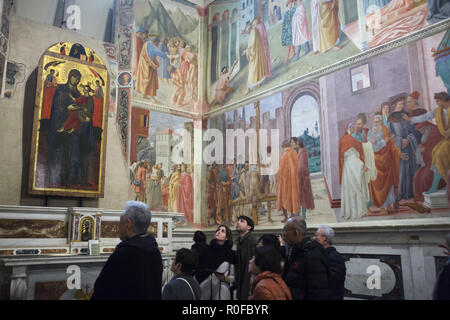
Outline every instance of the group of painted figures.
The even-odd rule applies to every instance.
[[[252,205],[252,217],[257,225],[261,215],[268,213],[268,222],[274,222],[271,217],[272,201],[276,201],[278,210],[283,212],[284,217],[282,222],[287,221],[289,211],[292,216],[301,214],[306,219],[306,209],[311,210],[315,208],[308,164],[308,155],[302,138],[293,137],[289,140],[285,140],[282,145],[284,152],[280,160],[277,173],[270,175],[261,175],[262,164],[250,164],[248,160],[243,164],[237,164],[235,159],[234,164],[210,165],[206,173],[207,189],[207,225],[222,224],[232,225],[239,215],[244,214],[244,206],[248,204]],[[267,149],[268,158],[272,156],[270,145]],[[267,209],[262,203],[267,202]]]
[[[192,170],[191,166],[184,164],[172,166],[170,176],[165,176],[161,163],[151,164],[143,160],[135,163],[131,168],[134,175],[131,185],[136,194],[136,200],[144,202],[152,209],[171,212],[180,212],[184,214],[184,225],[193,222],[193,204],[194,198]]]
[[[197,55],[194,51],[193,46],[184,40],[176,38],[165,38],[161,41],[160,36],[150,36],[146,30],[139,28],[136,33],[135,64],[134,75],[136,79],[135,88],[144,98],[147,98],[154,103],[158,102],[155,97],[159,88],[159,80],[171,85],[173,93],[171,97],[173,104],[178,107],[182,107],[196,100],[197,93],[198,67]]]
[[[372,128],[364,128],[367,121],[365,114],[358,114],[356,121],[349,121],[345,126],[345,132],[339,143],[339,179],[341,186],[341,215],[347,219],[357,219],[368,213],[385,215],[396,211],[403,205],[422,213],[431,211],[423,206],[424,194],[431,194],[445,188],[450,168],[450,119],[448,111],[450,104],[450,98],[446,92],[441,92],[434,95],[437,106],[434,110],[428,112],[418,105],[419,92],[415,91],[406,97],[406,111],[404,108],[405,96],[396,97],[391,103],[386,102],[381,105],[381,110],[374,115]],[[435,119],[436,125],[429,121]]]

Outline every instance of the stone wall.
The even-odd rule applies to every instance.
[[[68,30],[39,24],[25,18],[13,15],[10,20],[10,36],[8,61],[24,67],[24,77],[22,82],[17,83],[10,98],[0,98],[0,132],[1,138],[0,173],[0,203],[4,205],[22,205],[45,206],[46,198],[42,196],[28,196],[27,191],[27,182],[33,120],[34,104],[37,76],[37,67],[40,57],[49,46],[62,41],[78,42],[94,50],[106,64],[110,74],[110,68],[104,49],[103,42],[82,36],[75,32]],[[108,125],[106,160],[105,197],[97,200],[83,200],[81,206],[98,207],[113,209],[122,209],[125,202],[128,198],[129,181],[128,174],[128,169],[123,156],[117,126],[113,118],[109,118]],[[46,203],[50,206],[80,206],[80,199],[72,199],[49,197]]]

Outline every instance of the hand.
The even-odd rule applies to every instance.
[[[405,160],[409,160],[409,158],[408,154],[404,153],[401,153],[400,157],[402,158],[400,159],[407,161]]]
[[[422,153],[425,151],[425,147],[421,146],[420,145],[420,149]]]
[[[402,119],[406,121],[409,121],[411,119],[407,116],[409,115],[403,114]]]
[[[407,139],[402,139],[402,148],[406,148],[409,144],[409,140]]]

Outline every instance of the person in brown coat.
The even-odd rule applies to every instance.
[[[281,255],[274,247],[269,246],[256,247],[254,258],[250,262],[250,271],[255,277],[251,287],[252,294],[250,298],[252,300],[292,300],[291,292],[286,284],[280,275],[282,271],[280,261],[281,263]]]
[[[298,178],[299,192],[300,204],[302,208],[302,215],[303,219],[306,219],[306,210],[313,210],[315,207],[313,194],[311,184],[310,173],[308,163],[308,157],[306,149],[302,138],[297,139],[297,144],[299,148],[298,155]]]

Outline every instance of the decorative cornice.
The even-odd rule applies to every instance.
[[[133,98],[131,103],[133,107],[138,107],[152,111],[154,111],[168,114],[175,115],[187,118],[200,118],[201,114],[199,113],[183,110],[167,106],[155,105],[150,102]]]
[[[297,86],[316,79],[328,74],[344,69],[362,62],[371,58],[423,39],[443,31],[447,31],[450,27],[450,18],[421,29],[401,38],[396,39],[377,47],[365,51],[359,54],[350,57],[333,64],[314,71],[297,78],[270,88],[253,96],[246,97],[234,102],[203,114],[203,118],[208,118],[237,109],[238,108],[273,95],[279,92],[283,91],[292,87]]]
[[[103,218],[113,216],[119,218],[123,211],[124,210],[117,210],[97,208],[83,207],[50,207],[28,206],[12,206],[0,205],[0,216],[8,215],[8,219],[12,219],[15,214],[22,214],[29,215],[29,219],[33,219],[33,215],[67,215],[71,214],[78,215],[81,213],[86,213],[94,216],[99,215]],[[152,211],[152,217],[157,218],[174,219],[185,216],[182,213],[160,212]]]

